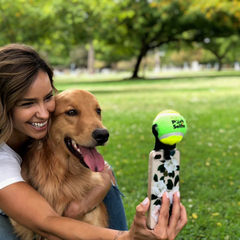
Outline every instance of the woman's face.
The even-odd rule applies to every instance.
[[[26,141],[29,137],[35,139],[40,139],[44,137],[47,133],[50,115],[54,111],[55,107],[55,100],[53,96],[53,90],[47,72],[39,71],[36,79],[22,98],[18,100],[12,110],[13,125],[14,129],[10,139],[15,139],[15,141],[22,142]]]

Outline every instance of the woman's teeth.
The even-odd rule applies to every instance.
[[[41,128],[47,124],[47,121],[46,121],[42,123],[31,123],[32,126],[39,128]]]

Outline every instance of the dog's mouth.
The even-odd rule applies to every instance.
[[[104,160],[101,154],[97,152],[96,148],[94,147],[84,147],[79,145],[72,139],[68,137],[67,136],[64,140],[67,147],[72,154],[79,159],[80,163],[85,167],[89,168],[94,172],[99,172],[103,171],[104,167]]]

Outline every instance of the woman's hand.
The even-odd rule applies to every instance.
[[[159,216],[158,223],[155,228],[151,230],[147,228],[147,224],[146,213],[149,207],[149,199],[147,198],[139,205],[137,206],[134,221],[129,231],[129,235],[130,239],[153,240],[153,239],[164,240],[168,239],[173,240],[187,223],[187,215],[185,207],[180,203],[180,199],[178,196],[179,192],[175,192],[173,199],[173,206],[172,213],[169,220],[169,209],[170,203],[166,193],[163,197],[163,202],[161,208]]]
[[[88,195],[83,198],[82,201],[71,201],[67,208],[64,212],[63,216],[65,216],[71,218],[80,218],[86,214],[87,213],[91,211],[102,202],[111,187],[111,181],[114,185],[115,183],[115,179],[113,176],[112,171],[106,161],[105,163],[105,167],[103,171],[99,173],[102,176],[103,184],[95,187],[89,191]]]
[[[113,177],[113,173],[111,169],[109,164],[105,161],[105,168],[103,172],[102,173],[106,174],[107,173],[110,177],[111,183],[114,185],[116,185],[116,181],[114,175]]]

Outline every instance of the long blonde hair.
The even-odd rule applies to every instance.
[[[57,91],[53,85],[53,71],[48,65],[38,54],[35,50],[28,46],[21,44],[11,44],[0,48],[0,97],[1,95],[0,104],[0,143],[7,141],[11,135],[13,130],[13,126],[11,114],[11,109],[15,104],[27,91],[30,86],[35,80],[39,70],[41,70],[47,73],[54,91]]]

